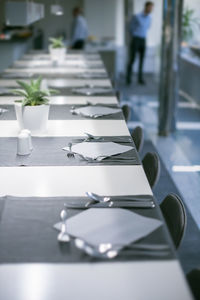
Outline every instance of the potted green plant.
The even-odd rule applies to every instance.
[[[195,11],[193,9],[189,9],[187,6],[184,10],[182,18],[182,37],[183,41],[187,43],[190,42],[193,37],[195,27],[197,27],[200,23],[199,24],[199,19],[194,17],[194,15]]]
[[[50,55],[51,59],[53,62],[62,63],[65,58],[66,50],[66,48],[63,42],[63,37],[56,38],[50,37],[52,38],[49,38],[50,43],[49,48]]]
[[[23,97],[23,99],[15,101],[15,106],[16,116],[20,129],[29,129],[32,134],[37,134],[44,133],[47,129],[47,124],[49,112],[49,101],[47,97],[58,92],[55,90],[41,90],[42,77],[39,77],[38,79],[30,81],[30,84],[22,81],[17,81],[20,88],[13,91],[15,94]]]

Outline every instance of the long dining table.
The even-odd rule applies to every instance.
[[[1,300],[53,300],[58,299],[119,300],[123,299],[130,300],[188,300],[192,297],[164,220],[159,207],[147,180],[139,155],[136,150],[122,113],[96,119],[70,114],[71,107],[83,107],[89,104],[116,107],[120,106],[99,53],[74,52],[68,53],[62,66],[55,66],[50,60],[49,54],[34,51],[25,55],[0,75],[0,89],[11,89],[4,94],[0,95],[0,107],[7,111],[0,114],[0,296]],[[52,226],[59,221],[59,214],[65,202],[71,199],[75,201],[85,198],[87,190],[103,196],[142,195],[149,195],[153,197],[156,207],[147,209],[135,208],[130,210],[140,215],[156,219],[162,221],[162,226],[156,231],[146,238],[146,242],[166,243],[170,250],[166,257],[151,257],[138,255],[111,259],[97,259],[83,253],[71,243],[61,244],[57,241],[57,232]],[[29,157],[17,157],[17,137],[19,133],[19,129],[14,110],[14,101],[21,98],[13,95],[11,90],[17,87],[16,79],[28,82],[39,75],[43,76],[47,86],[58,89],[60,94],[49,97],[50,109],[47,133],[32,135],[33,151]],[[62,148],[72,141],[78,140],[83,141],[86,132],[109,141],[118,140],[120,144],[133,145],[133,150],[127,156],[135,160],[115,162],[110,160],[92,163],[68,158]],[[108,94],[88,95],[74,94],[72,88],[80,88],[85,86],[109,88]],[[77,212],[69,208],[69,217],[74,216]],[[84,73],[90,77],[84,79]]]

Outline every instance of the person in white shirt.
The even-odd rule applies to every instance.
[[[88,37],[88,26],[85,18],[83,17],[81,9],[79,7],[75,7],[73,10],[73,17],[74,17],[72,25],[71,34],[71,48],[74,49],[83,49],[85,44],[85,42]]]

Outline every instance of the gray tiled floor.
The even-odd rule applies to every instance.
[[[147,76],[147,86],[137,86],[136,83],[128,87],[125,84],[123,79],[118,82],[117,87],[121,92],[121,100],[129,104],[140,119],[136,119],[132,118],[128,124],[129,128],[132,129],[137,124],[141,122],[145,129],[146,136],[152,140],[179,190],[183,197],[186,204],[198,226],[200,229],[200,173],[190,168],[192,166],[200,166],[200,110],[194,103],[190,103],[180,97],[178,112],[178,131],[166,138],[160,137],[157,134],[157,121],[158,99],[158,86],[153,76]],[[179,168],[185,166],[190,167],[185,170]],[[178,172],[177,167],[179,167]]]

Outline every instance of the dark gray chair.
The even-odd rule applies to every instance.
[[[131,108],[127,105],[123,105],[121,108],[126,122],[128,122],[130,118],[131,114]]]
[[[144,157],[142,161],[143,167],[148,180],[151,187],[152,188],[154,188],[156,185],[159,179],[160,175],[160,160],[157,154],[155,153],[148,152]]]
[[[142,149],[144,141],[144,135],[142,127],[138,126],[132,131],[131,137],[132,136],[134,143],[138,152],[140,152]]]
[[[169,194],[163,201],[160,205],[161,210],[174,243],[175,247],[178,248],[183,238],[184,233],[186,228],[187,219],[184,205],[181,199],[175,194]]]
[[[198,300],[200,299],[200,268],[198,269],[194,269],[187,274],[187,279],[190,286],[192,292],[195,299]]]

